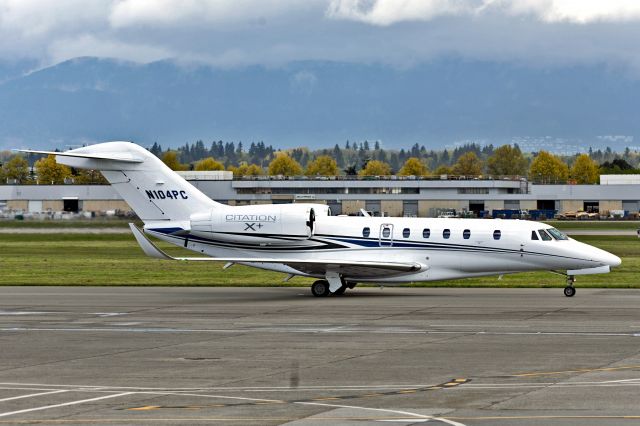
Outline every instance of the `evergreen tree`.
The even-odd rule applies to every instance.
[[[158,157],[161,155],[162,151],[162,149],[160,145],[156,142],[154,142],[154,143],[150,150],[151,153]]]
[[[336,144],[333,150],[333,151],[332,155],[336,162],[338,167],[343,168],[344,166],[344,160],[341,149],[340,148],[338,144]]]

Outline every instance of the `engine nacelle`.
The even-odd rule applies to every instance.
[[[191,235],[219,241],[263,245],[289,245],[293,242],[309,239],[314,235],[316,216],[329,215],[330,211],[328,206],[319,204],[288,204],[276,205],[271,204],[267,205],[227,206],[213,209],[207,212],[193,214],[190,219]]]

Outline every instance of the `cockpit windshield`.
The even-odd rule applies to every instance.
[[[538,230],[538,231],[542,240],[545,241],[551,241],[553,240],[551,236],[543,229]]]
[[[550,234],[557,240],[568,240],[568,238],[565,234],[558,230],[554,228],[549,228],[545,230]]]

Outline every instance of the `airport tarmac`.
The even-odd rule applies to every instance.
[[[561,289],[523,289],[357,288],[342,297],[313,298],[308,288],[54,287],[0,287],[0,424],[135,424],[326,425],[409,424],[488,425],[640,425],[640,290],[579,289],[575,298],[564,298]]]

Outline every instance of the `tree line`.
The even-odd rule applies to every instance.
[[[201,140],[193,144],[187,144],[174,150],[163,151],[161,147],[154,145],[151,150],[174,170],[230,170],[237,177],[262,175],[305,176],[387,176],[391,175],[420,177],[448,175],[471,177],[497,177],[501,176],[526,177],[533,182],[546,183],[598,183],[600,173],[640,173],[632,163],[637,165],[640,161],[640,155],[627,148],[623,154],[614,153],[609,147],[605,150],[590,150],[588,154],[578,154],[571,156],[560,156],[544,151],[526,154],[516,145],[504,145],[500,146],[469,144],[452,149],[430,150],[415,143],[410,149],[386,150],[381,147],[379,142],[346,142],[343,148],[337,144],[331,149],[312,150],[302,147],[285,150],[277,150],[270,146],[252,143],[248,151],[244,151],[241,144],[213,142],[207,150]]]
[[[262,142],[252,142],[247,149],[242,143],[214,141],[207,146],[200,140],[174,149],[165,150],[156,142],[149,150],[173,170],[231,170],[235,177],[267,175],[300,176],[334,176],[338,175],[357,176],[387,176],[391,175],[419,177],[449,175],[471,177],[526,177],[531,181],[541,183],[597,183],[600,174],[640,173],[637,166],[640,161],[640,154],[627,148],[623,153],[617,153],[608,148],[604,150],[589,150],[589,154],[578,154],[570,156],[559,156],[545,151],[524,154],[517,145],[504,145],[500,146],[469,144],[452,149],[430,150],[416,144],[408,149],[386,150],[381,147],[379,142],[346,142],[343,148],[337,144],[331,149],[312,150],[302,147],[285,150],[279,150]],[[101,174],[95,171],[77,170],[56,163],[53,155],[36,160],[32,171],[24,155],[1,152],[0,157],[0,178],[3,183],[62,183],[69,179],[76,183],[106,183]]]

